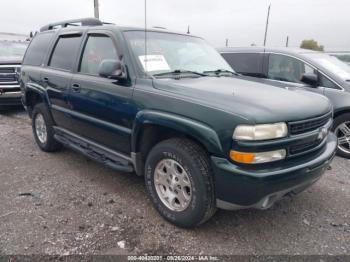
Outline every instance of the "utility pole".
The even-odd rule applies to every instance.
[[[190,34],[190,26],[188,25],[187,35],[188,34]]]
[[[289,43],[289,36],[287,36],[286,43],[286,47],[288,47]]]
[[[228,47],[229,39],[226,39],[226,45],[224,46]]]
[[[99,19],[99,0],[94,0],[94,14],[95,18]]]
[[[266,46],[266,42],[268,30],[269,20],[270,13],[271,3],[268,8],[268,12],[267,17],[265,31],[264,42],[264,46]]]

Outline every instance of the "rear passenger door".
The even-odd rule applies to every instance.
[[[42,85],[46,88],[51,107],[51,110],[54,120],[58,126],[71,130],[72,128],[72,124],[70,116],[70,106],[68,102],[68,98],[71,80],[73,75],[72,71],[78,57],[78,53],[82,39],[82,34],[75,32],[66,33],[59,35],[55,43],[51,53],[48,59],[47,67],[43,68],[41,78]]]
[[[265,77],[264,73],[263,72],[263,66],[264,54],[262,53],[221,53],[224,58],[234,70],[238,73],[249,76],[256,77]]]
[[[69,102],[73,109],[72,120],[74,122],[73,129],[74,133],[117,151],[125,153],[130,153],[131,130],[135,113],[134,107],[131,105],[132,87],[130,81],[120,81],[99,76],[98,72],[101,62],[106,59],[117,59],[122,60],[122,55],[115,36],[107,31],[103,30],[89,32],[85,37],[77,71],[71,82],[71,89],[69,97]]]

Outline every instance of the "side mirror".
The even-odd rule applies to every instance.
[[[302,75],[301,80],[302,82],[311,86],[316,87],[318,84],[318,76],[316,74],[310,73],[306,73]]]
[[[127,77],[126,71],[124,66],[122,62],[120,60],[106,59],[104,60],[103,60],[99,66],[99,75],[102,77],[108,78],[121,80],[122,79],[126,79]]]

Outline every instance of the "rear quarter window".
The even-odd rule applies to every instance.
[[[252,76],[263,76],[263,54],[255,53],[223,53],[222,55],[235,71],[242,74]]]
[[[23,65],[26,65],[39,66],[42,64],[45,57],[47,53],[54,34],[51,32],[47,33],[41,33],[35,36],[32,40],[25,54],[23,62]]]

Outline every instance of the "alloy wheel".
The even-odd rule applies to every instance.
[[[191,201],[192,197],[192,187],[191,182],[188,175],[186,171],[181,164],[176,161],[172,159],[162,159],[157,165],[154,172],[154,183],[158,196],[164,205],[170,209],[170,210],[180,212],[185,210],[189,205]]]

